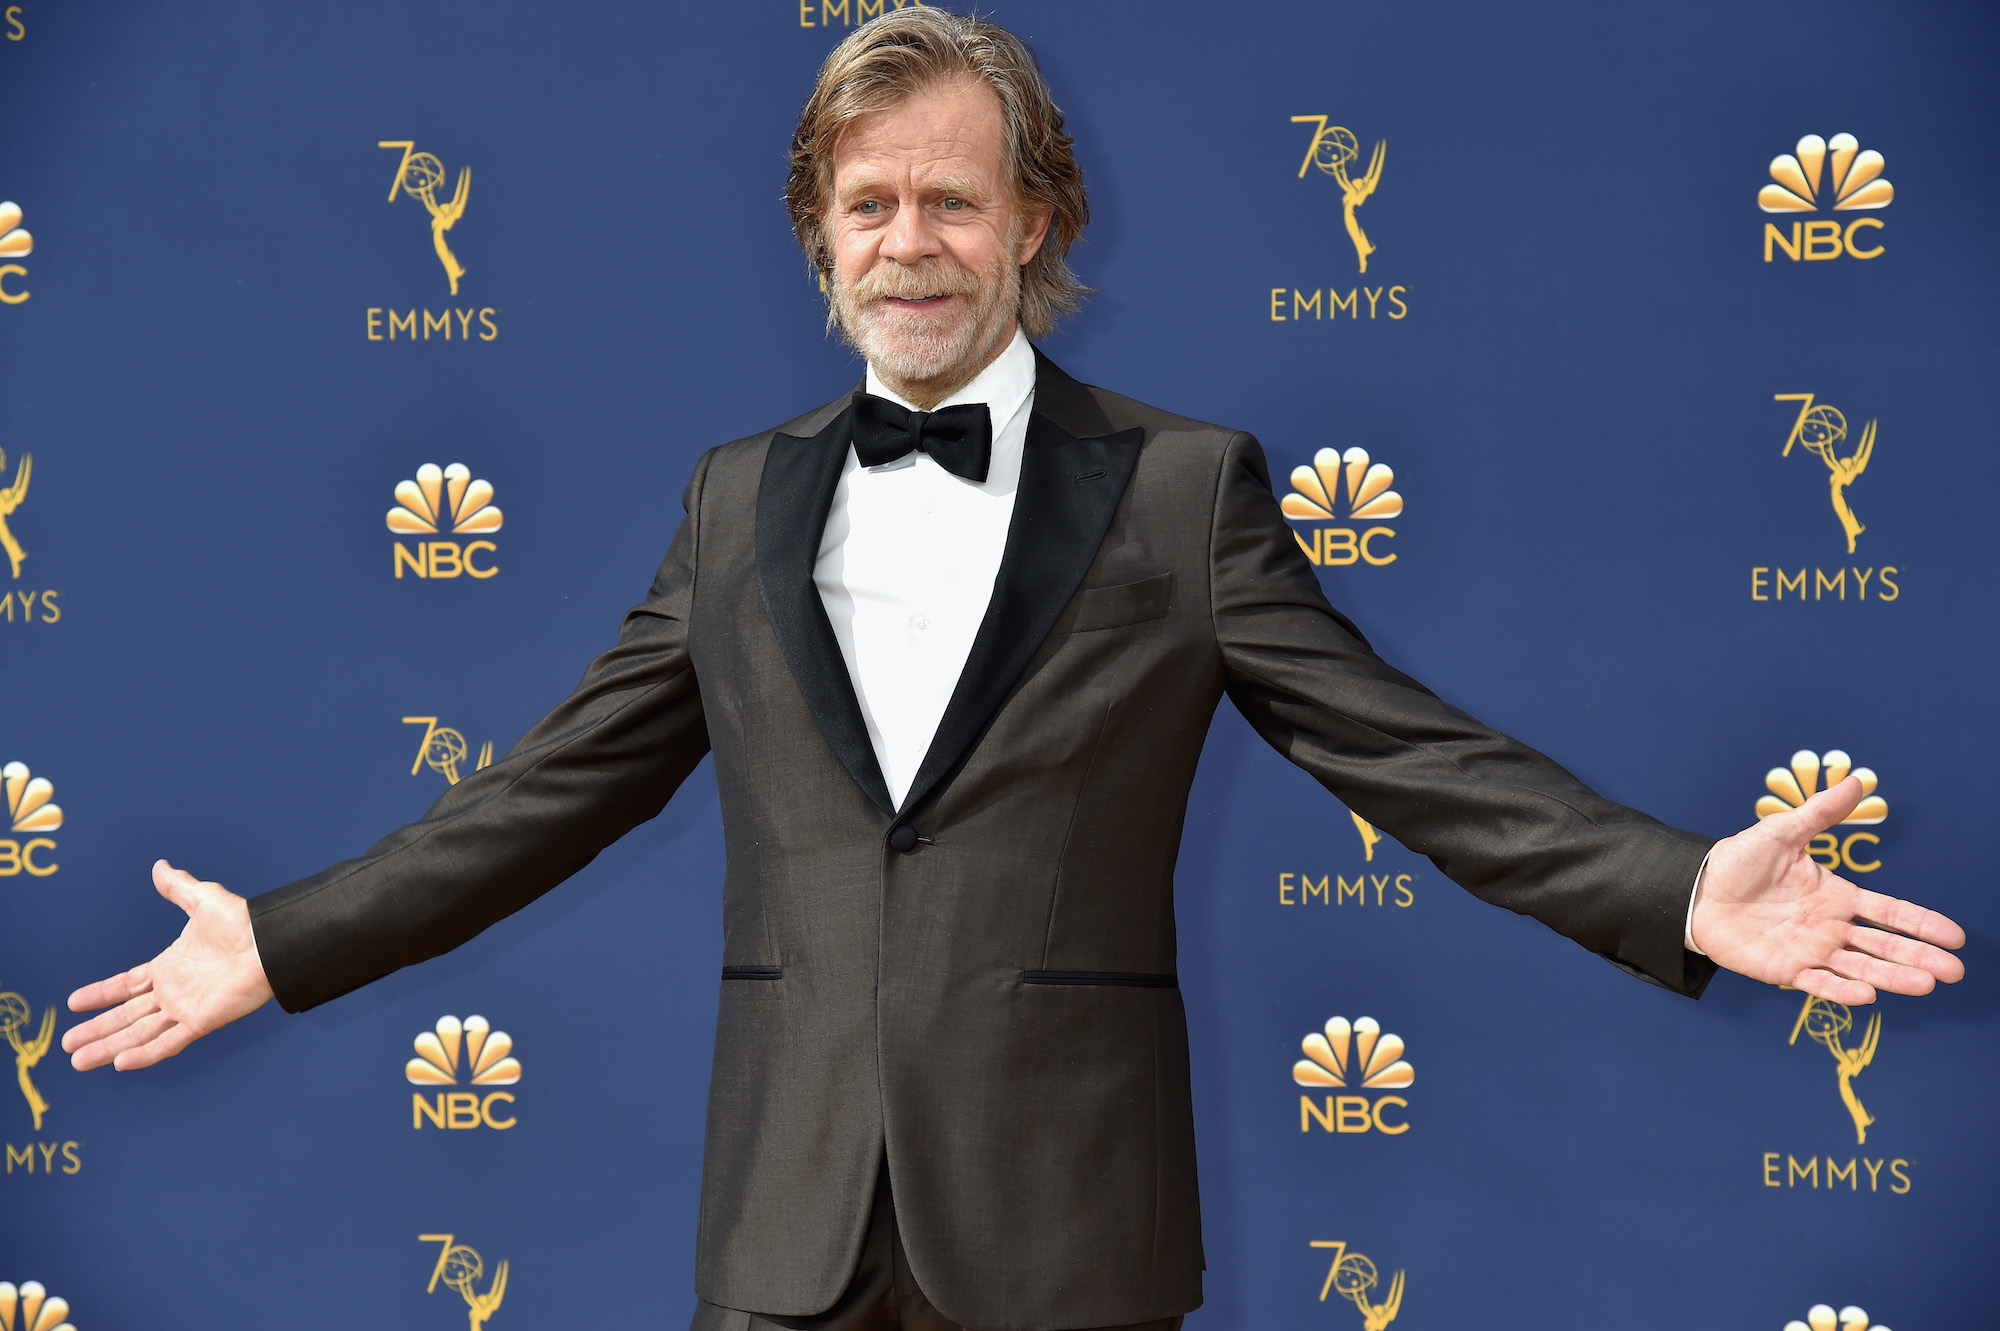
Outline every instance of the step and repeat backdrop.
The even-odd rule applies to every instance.
[[[1096,218],[1076,263],[1098,293],[1046,349],[1079,378],[1261,437],[1290,521],[1331,596],[1397,665],[1621,799],[1678,825],[1724,835],[1856,771],[1872,793],[1812,854],[1866,886],[1927,901],[1968,925],[1970,978],[1948,992],[1852,1010],[1722,975],[1699,1004],[1648,988],[1533,923],[1480,905],[1268,750],[1227,707],[1216,719],[1180,854],[1181,975],[1192,1021],[1209,1273],[1196,1331],[1489,1327],[1960,1329],[2000,1318],[1990,1215],[2000,1192],[1993,827],[1997,317],[1995,15],[1977,3],[1071,4],[999,0],[991,15],[1031,40],[1077,135]],[[0,785],[0,1328],[678,1326],[692,1309],[693,1222],[721,939],[719,813],[706,765],[655,819],[562,888],[453,954],[298,1018],[268,1009],[144,1074],[74,1073],[58,1047],[72,988],[153,955],[181,925],[148,882],[156,856],[253,894],[355,853],[504,749],[565,692],[649,583],[698,453],[845,392],[860,366],[834,341],[780,206],[788,136],[817,64],[841,36],[905,0],[771,0],[577,8],[498,0],[293,6],[23,0],[0,8]]]

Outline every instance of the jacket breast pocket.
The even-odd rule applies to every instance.
[[[1070,627],[1073,633],[1125,626],[1165,616],[1170,608],[1173,576],[1170,571],[1137,581],[1115,585],[1085,588],[1079,593],[1077,617]]]

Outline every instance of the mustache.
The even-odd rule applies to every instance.
[[[851,294],[856,301],[869,302],[887,298],[912,299],[952,295],[975,296],[982,289],[979,275],[971,270],[932,256],[911,265],[904,265],[891,260],[885,261],[855,281]]]

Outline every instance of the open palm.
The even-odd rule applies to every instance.
[[[153,868],[156,890],[187,912],[189,919],[178,939],[149,963],[79,989],[68,1000],[72,1012],[118,1006],[66,1032],[61,1043],[77,1069],[86,1070],[110,1063],[121,1071],[146,1067],[179,1053],[194,1040],[255,1010],[273,996],[254,944],[246,900],[216,883],[201,881],[161,860]]]
[[[1788,986],[1847,1006],[1872,1002],[1878,990],[1911,995],[1928,993],[1937,981],[1956,982],[1964,973],[1963,964],[1947,950],[1964,946],[1965,932],[1949,918],[1910,902],[1864,890],[1820,866],[1806,852],[1811,839],[1847,818],[1864,796],[1863,783],[1851,776],[1791,811],[1770,817],[1715,845],[1704,871],[1690,927],[1694,942],[1718,964],[1763,982]]]

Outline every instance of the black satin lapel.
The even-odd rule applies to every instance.
[[[1135,467],[1144,432],[1139,427],[1097,438],[1078,439],[1042,411],[1043,378],[1038,377],[1036,407],[1027,432],[1016,499],[1006,544],[989,605],[947,709],[903,806],[914,810],[961,764],[1082,582],[1103,541]],[[1044,373],[1052,367],[1044,360],[1037,367]]]
[[[886,814],[894,811],[846,665],[814,580],[819,547],[850,442],[851,407],[809,439],[774,434],[760,482],[757,504],[757,568],[761,599],[788,666],[827,743],[852,777]]]

